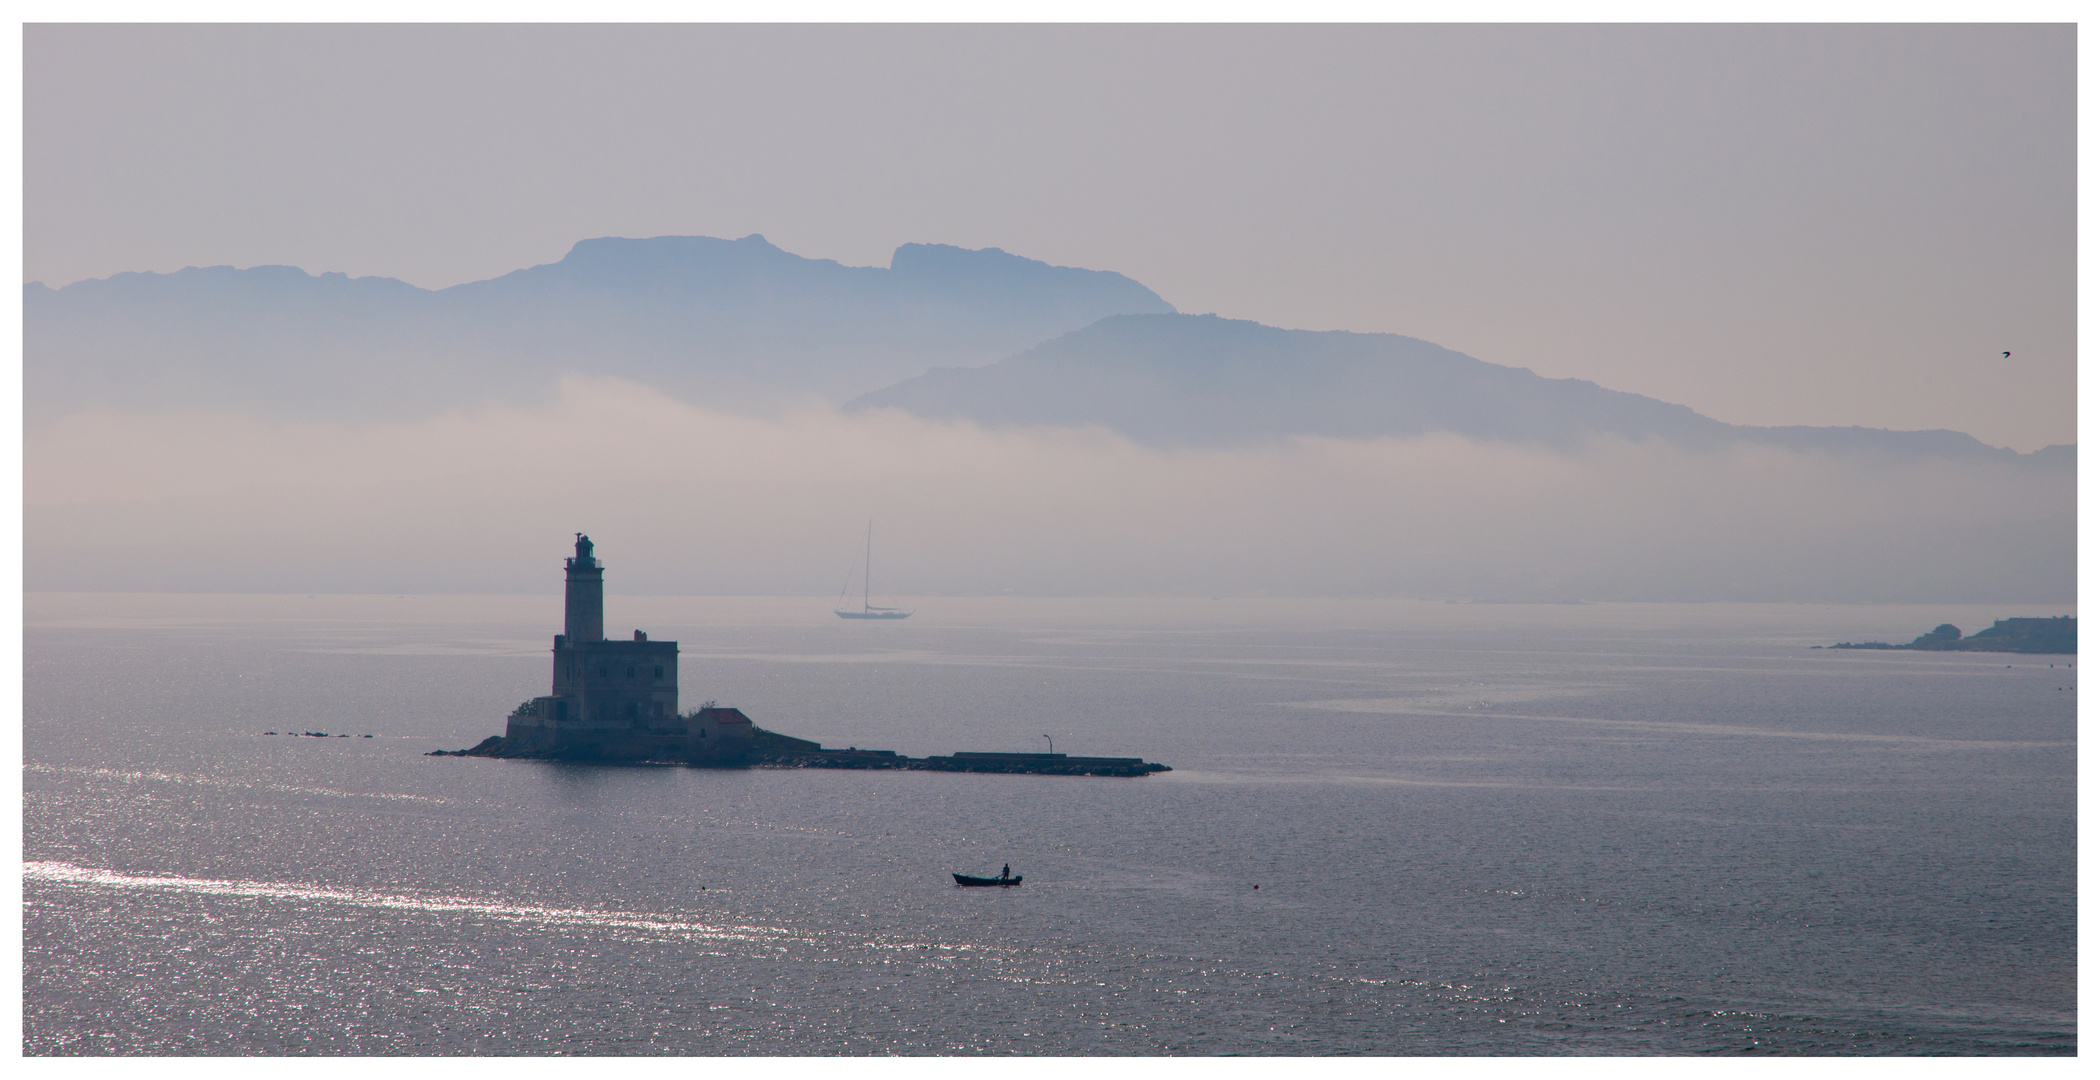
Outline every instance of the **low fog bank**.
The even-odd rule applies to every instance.
[[[493,405],[405,423],[289,422],[218,413],[90,411],[33,423],[26,434],[26,588],[35,591],[352,592],[554,592],[573,531],[593,535],[615,594],[836,594],[859,563],[865,521],[875,519],[875,590],[879,595],[1395,595],[1523,600],[1760,600],[2065,603],[2075,599],[2075,477],[2072,471],[1745,446],[1704,453],[1604,437],[1571,452],[1476,442],[1448,435],[1366,440],[1299,439],[1264,448],[1169,451],[1142,446],[1101,430],[991,430],[888,413],[846,416],[818,408],[771,420],[708,411],[617,380],[572,380],[545,405]]]

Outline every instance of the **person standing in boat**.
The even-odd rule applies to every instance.
[[[1002,869],[1001,880],[1005,880],[1010,879],[1011,875],[1010,868],[1010,864],[1003,864]]]

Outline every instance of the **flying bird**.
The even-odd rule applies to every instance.
[[[2011,354],[2009,351],[2003,351],[2001,355],[2005,358],[2009,358]]]

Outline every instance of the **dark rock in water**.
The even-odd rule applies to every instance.
[[[429,752],[426,756],[475,756],[494,757],[519,756],[515,754],[506,754],[502,752],[508,747],[509,740],[502,736],[490,736],[474,747],[456,751],[437,750]]]

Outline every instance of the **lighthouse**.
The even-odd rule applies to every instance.
[[[566,560],[563,631],[553,638],[551,692],[521,704],[510,717],[505,734],[520,745],[565,755],[620,757],[640,756],[669,741],[685,739],[686,723],[678,714],[678,644],[674,641],[652,641],[642,630],[634,630],[632,640],[606,640],[604,632],[604,568],[588,535],[576,533],[574,554]]]

